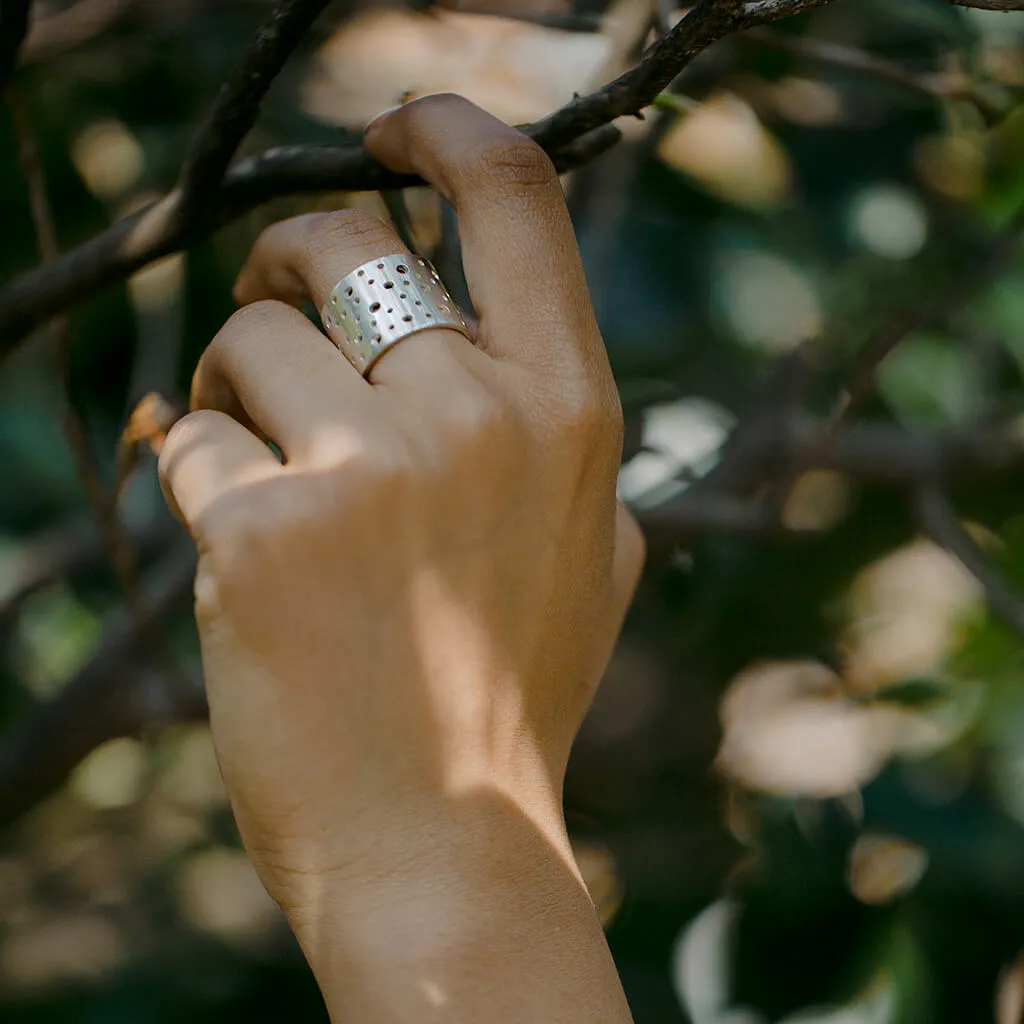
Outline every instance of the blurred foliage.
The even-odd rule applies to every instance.
[[[569,771],[566,810],[638,1022],[908,1024],[1021,1021],[1024,977],[1024,670],[1021,638],[987,613],[981,588],[949,554],[920,536],[905,492],[821,472],[800,479],[785,508],[792,537],[709,534],[669,559],[653,560]],[[893,310],[930,308],[973,265],[981,240],[1024,203],[1024,111],[1011,109],[1024,86],[1024,16],[979,14],[932,0],[843,0],[776,30],[868,52],[924,76],[940,70],[974,83],[973,91],[930,97],[890,81],[745,40],[722,45],[611,152],[566,182],[595,302],[634,435],[646,446],[624,470],[623,487],[638,505],[653,504],[714,465],[731,424],[756,411],[776,360],[809,338],[825,349],[825,369],[802,399],[806,413],[825,413],[859,352]],[[14,1023],[323,1020],[313,981],[238,847],[204,727],[173,727],[103,745],[80,766],[67,788],[4,835],[0,849],[0,1019]],[[74,245],[172,182],[199,117],[267,5],[256,0],[138,0],[73,50],[28,62],[16,79],[38,135],[62,246]],[[410,92],[457,88],[514,121],[533,118],[624,67],[650,17],[645,5],[493,0],[492,14],[587,15],[601,31],[569,33],[520,21],[372,9],[328,42],[328,23],[281,75],[246,148],[334,138]],[[146,390],[181,397],[201,349],[231,311],[230,282],[261,225],[312,203],[283,199],[73,313],[73,392],[108,480],[127,413]],[[915,333],[882,366],[869,414],[913,430],[977,428],[1024,415],[1024,300],[1019,257],[949,322]],[[63,401],[50,338],[41,333],[0,368],[0,593],[14,586],[44,538],[91,514],[61,432]],[[119,594],[108,570],[93,566],[41,589],[0,625],[0,717],[8,724],[85,663]],[[1024,475],[1016,471],[953,489],[957,510],[1004,576],[1024,590]],[[6,278],[37,259],[14,136],[6,120],[0,128],[0,275]],[[150,459],[137,469],[122,502],[125,520],[138,527],[164,517]],[[442,218],[428,195],[408,197],[420,243],[436,242]],[[167,625],[168,646],[184,665],[196,663],[194,638],[185,616]],[[323,208],[350,201],[384,213],[373,196],[316,199]],[[386,47],[388,59],[351,67],[351,56]]]

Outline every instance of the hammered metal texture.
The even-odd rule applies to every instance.
[[[444,287],[432,265],[422,257],[408,254],[396,254],[377,258],[364,264],[341,280],[332,290],[323,306],[321,318],[329,337],[358,371],[365,376],[379,357],[392,346],[412,334],[428,329],[442,327],[456,330],[471,338],[466,321]]]

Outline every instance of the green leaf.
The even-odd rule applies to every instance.
[[[941,427],[961,424],[975,416],[983,405],[984,399],[981,376],[973,359],[952,339],[932,334],[919,334],[902,343],[879,368],[879,390],[896,414],[903,422],[916,426]]]

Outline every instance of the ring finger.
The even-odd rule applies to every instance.
[[[308,214],[274,224],[260,235],[235,286],[235,299],[242,304],[272,298],[298,306],[308,299],[320,310],[337,283],[363,264],[386,255],[407,255],[410,261],[415,259],[390,227],[371,215],[360,211],[342,210],[331,213]],[[468,348],[465,338],[455,330],[440,328],[417,332],[414,344],[416,349],[436,346],[449,351]],[[403,362],[408,369],[421,363],[407,350],[398,358],[387,358],[387,350],[371,369],[370,378],[374,384],[394,377]]]

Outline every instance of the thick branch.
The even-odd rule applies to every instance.
[[[17,64],[20,49],[28,33],[30,17],[31,0],[0,0],[0,91],[7,85]]]
[[[915,493],[915,507],[922,529],[937,543],[953,554],[978,581],[984,590],[990,608],[1013,629],[1024,635],[1024,597],[1005,581],[959,520],[945,492],[937,483],[922,483]]]
[[[341,147],[282,147],[242,161],[226,176],[220,189],[204,206],[202,218],[181,218],[182,194],[179,187],[156,204],[117,224],[44,270],[39,267],[20,275],[0,291],[0,358],[11,352],[21,339],[55,313],[66,310],[96,292],[123,279],[147,263],[193,244],[229,221],[274,197],[314,191],[369,191],[423,184],[418,178],[393,174],[377,164],[361,146]],[[646,53],[640,64],[596,92],[576,100],[526,130],[551,155],[559,170],[568,170],[605,149],[618,137],[609,123],[621,115],[638,113],[708,45],[730,32],[831,2],[827,0],[789,0],[769,5],[703,0]]]
[[[139,625],[123,611],[113,618],[94,656],[57,695],[22,718],[0,740],[0,825],[8,823],[58,789],[82,759],[108,739],[139,733],[153,723],[199,719],[205,714],[205,700],[201,685],[176,686],[172,677],[153,667],[146,655]],[[191,591],[195,565],[192,545],[175,547],[148,582],[146,592],[151,627],[186,605]]]
[[[176,216],[180,193],[176,190],[158,202],[119,222],[46,266],[23,273],[0,290],[0,359],[9,354],[21,339],[57,312],[68,309],[161,257],[190,246],[218,228],[278,196],[325,191],[352,191],[400,188],[422,183],[417,178],[391,173],[372,160],[361,147],[290,146],[273,149],[239,162],[227,175],[206,220],[187,226]],[[608,126],[575,141],[554,157],[559,171],[568,170],[606,150],[620,137],[616,128]]]
[[[201,211],[215,194],[236,151],[256,120],[261,102],[270,86],[315,19],[327,5],[328,0],[281,0],[261,26],[247,52],[221,91],[192,145],[179,179],[180,204],[179,215],[187,223]]]

